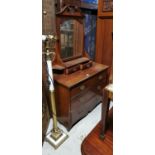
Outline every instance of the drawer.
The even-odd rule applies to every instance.
[[[105,84],[107,81],[107,73],[106,72],[102,72],[100,73],[93,78],[93,81],[96,81],[96,83],[101,83]]]
[[[83,70],[91,67],[93,63],[94,62],[90,61],[89,62],[81,64],[80,67],[81,70]]]
[[[81,94],[82,94],[86,93],[89,89],[90,88],[89,81],[85,81],[87,82],[84,82],[75,87],[71,89],[71,98],[78,96]]]
[[[106,85],[107,81],[107,73],[106,72],[102,72],[98,74],[89,79],[88,80],[88,85],[92,88],[93,87],[97,87],[95,86],[99,83],[102,85]]]
[[[81,108],[79,109],[75,110],[77,111],[71,111],[71,120],[72,124],[76,123],[77,121],[84,117],[87,113],[84,109],[85,108]]]
[[[71,98],[72,98],[78,95],[87,91],[91,88],[96,87],[96,85],[100,83],[102,86],[105,86],[107,82],[107,76],[106,72],[102,72],[98,74],[83,82],[77,86],[71,89]]]
[[[100,96],[96,94],[97,95],[93,96],[86,101],[84,102],[80,101],[80,98],[79,100],[77,96],[76,98],[77,100],[74,99],[74,103],[72,100],[71,107],[71,118],[72,124],[73,124],[82,118],[86,115],[88,114],[88,112],[92,111],[97,104],[101,101],[101,96]]]
[[[102,100],[101,96],[100,96],[96,94],[96,96],[95,96],[89,100],[88,100],[84,106],[85,106],[85,110],[86,108],[88,112],[92,111],[99,102],[100,104],[100,100],[101,102]]]
[[[87,112],[87,109],[85,109],[84,104],[84,102],[81,102],[80,98],[78,97],[74,98],[71,102],[71,112],[72,122],[74,122],[78,120],[84,116]],[[84,94],[83,98],[85,96]]]
[[[87,104],[88,101],[93,98],[96,97],[96,93],[92,91],[88,90],[90,91],[88,91],[84,93],[79,96],[74,97],[71,101],[71,111],[74,111],[80,108],[84,108],[84,105]]]
[[[102,95],[102,91],[105,86],[107,85],[105,81],[105,83],[103,82],[98,82],[94,88],[94,92],[95,92],[100,95]]]
[[[77,65],[66,69],[65,72],[65,74],[70,74],[75,72],[79,70],[80,70],[80,65]]]

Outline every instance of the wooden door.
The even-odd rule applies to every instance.
[[[113,33],[113,20],[111,19],[105,19],[99,18],[97,22],[97,30],[96,47],[96,62],[104,64],[110,66],[112,66],[113,52],[113,35],[112,37]]]
[[[97,27],[96,40],[96,51],[95,60],[96,62],[104,64],[110,66],[110,71],[112,74],[113,56],[113,13],[112,0],[106,0],[108,1],[103,0],[99,0],[98,7]],[[103,6],[105,5],[109,6],[107,7]]]

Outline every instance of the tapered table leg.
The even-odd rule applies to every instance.
[[[110,84],[103,89],[102,102],[102,108],[101,121],[101,125],[102,123],[100,138],[104,139],[107,126],[108,118],[108,114],[109,110],[110,100],[113,100],[113,86],[114,85]]]
[[[107,120],[108,116],[109,106],[110,99],[108,97],[108,91],[104,89],[103,90],[103,96],[102,107],[101,122],[102,126],[101,131],[100,138],[104,139],[105,135],[105,133],[107,125]]]

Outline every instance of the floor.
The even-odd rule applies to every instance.
[[[84,139],[90,132],[99,122],[101,118],[101,104],[99,104],[96,108],[80,121],[68,132],[67,131],[63,125],[59,124],[58,125],[63,131],[69,135],[69,137],[57,150],[53,150],[55,149],[49,144],[50,143],[44,142],[42,151],[42,155],[81,155],[81,145]],[[49,124],[49,127],[47,133],[49,132],[52,126],[52,119]]]
[[[83,155],[112,155],[113,153],[113,108],[111,108],[110,112],[109,110],[109,115],[107,124],[107,128],[105,134],[105,138],[103,139],[99,138],[100,132],[101,134],[101,129],[102,125],[101,122],[99,123],[98,124],[89,134],[84,140],[82,143],[81,151],[83,152]]]
[[[53,150],[55,149],[49,144],[50,143],[44,142],[42,151],[42,155],[77,155],[81,155],[81,144],[84,139],[89,133],[97,124],[100,121],[101,117],[101,104],[99,104],[95,109],[80,121],[68,132],[67,131],[61,124],[58,124],[58,125],[63,131],[69,135],[69,137],[57,150]],[[52,124],[52,119],[49,124],[49,127],[47,132],[49,132],[51,128]]]

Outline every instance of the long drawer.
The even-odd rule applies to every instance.
[[[73,88],[71,90],[71,98],[73,98],[81,94],[86,92],[87,91],[91,88],[95,87],[97,84],[98,86],[97,90],[98,89],[102,89],[100,88],[99,88],[99,84],[102,86],[106,84],[107,80],[107,76],[106,72],[102,72],[96,75],[90,79],[87,80],[79,84]]]
[[[101,95],[99,95],[95,92],[91,90],[90,90],[86,92],[80,96],[78,96],[73,99],[72,98],[71,105],[71,116],[72,124],[73,124],[81,118],[83,117],[95,107],[101,100]]]
[[[99,103],[99,99],[98,96],[94,96],[85,102],[83,102],[77,99],[73,105],[72,103],[71,114],[71,120],[72,124],[76,123],[76,122],[86,115],[87,115],[89,111],[90,111]]]

